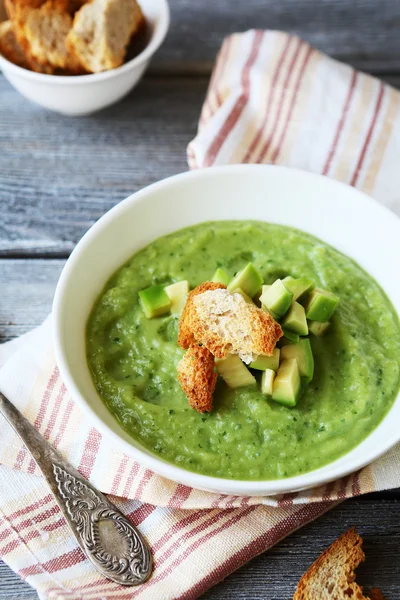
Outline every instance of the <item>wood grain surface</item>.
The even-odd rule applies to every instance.
[[[50,311],[55,286],[66,257],[89,226],[107,210],[131,193],[152,182],[187,169],[185,148],[195,133],[213,62],[224,37],[231,33],[256,27],[286,30],[297,34],[334,57],[381,76],[391,84],[400,87],[400,0],[209,0],[171,0],[171,27],[167,39],[153,61],[149,74],[134,92],[118,104],[90,117],[71,119],[47,112],[25,100],[0,75],[0,342],[11,339],[40,324]],[[400,491],[393,490],[345,502],[316,521],[283,540],[273,549],[250,562],[203,596],[207,600],[287,600],[291,598],[298,580],[310,564],[331,541],[353,524],[364,537],[367,561],[359,570],[359,580],[367,587],[378,584],[389,600],[400,600]],[[37,594],[0,562],[0,600],[33,600]]]
[[[171,12],[171,28],[165,44],[156,57],[152,67],[155,72],[205,73],[209,71],[222,40],[228,34],[253,28],[285,30],[299,35],[323,51],[334,57],[371,72],[400,71],[399,37],[398,32],[400,21],[400,2],[393,0],[204,0],[197,2],[191,0],[170,0]]]

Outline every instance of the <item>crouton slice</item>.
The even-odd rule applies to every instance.
[[[237,354],[244,362],[249,363],[261,354],[271,356],[277,341],[283,334],[281,327],[272,317],[269,313],[247,303],[241,295],[236,293],[232,294],[225,289],[209,289],[205,291],[201,290],[191,297],[189,309],[189,314],[183,315],[184,330],[177,341],[185,343],[192,338],[210,350],[213,355],[218,358],[223,358],[230,354]],[[185,332],[187,327],[189,334]]]
[[[292,600],[348,600],[352,598],[356,600],[370,600],[384,598],[376,594],[380,590],[375,590],[374,595],[369,598],[362,593],[362,589],[355,581],[355,570],[361,562],[366,559],[362,547],[362,538],[356,533],[355,529],[351,528],[336,540],[311,566],[301,579]]]
[[[385,598],[382,593],[378,588],[374,588],[369,591],[369,596],[370,600],[385,600]]]
[[[16,38],[13,27],[12,22],[9,20],[0,23],[0,52],[6,59],[20,67],[28,69],[30,68],[30,66],[21,47]]]
[[[69,0],[69,11],[73,13],[77,12],[83,5],[87,3],[88,0]]]
[[[67,38],[67,45],[88,71],[95,73],[118,67],[123,64],[128,46],[132,36],[144,26],[144,18],[141,9],[136,0],[91,0],[78,11],[75,16],[72,29]]]
[[[178,345],[182,348],[187,349],[196,342],[191,326],[191,322],[195,314],[194,304],[193,303],[194,297],[205,292],[206,291],[220,289],[226,289],[226,285],[212,282],[205,282],[190,291],[186,299],[186,302],[182,311],[179,323]]]
[[[78,59],[68,49],[66,43],[67,36],[72,27],[72,16],[68,13],[69,7],[68,0],[48,0],[38,8],[18,4],[16,9],[17,35],[22,46],[37,63],[45,68],[62,69],[71,74],[79,74],[85,72]]]
[[[194,344],[188,350],[177,366],[178,374],[178,379],[191,407],[201,413],[212,411],[213,393],[216,385],[217,375],[214,370],[214,358],[210,351],[204,347]]]

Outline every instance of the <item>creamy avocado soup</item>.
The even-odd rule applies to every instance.
[[[400,328],[397,314],[379,285],[352,260],[310,235],[287,227],[258,222],[232,221],[203,223],[158,239],[137,253],[109,280],[94,307],[87,326],[87,357],[95,384],[104,402],[125,430],[145,447],[166,460],[191,471],[218,477],[249,480],[274,479],[298,475],[327,464],[354,448],[377,426],[392,405],[399,388]],[[316,286],[330,290],[340,297],[340,303],[332,319],[332,325],[323,337],[310,336],[315,363],[314,376],[295,407],[285,407],[264,396],[258,387],[245,387],[232,390],[219,378],[214,395],[214,407],[211,413],[200,414],[190,407],[177,379],[176,367],[185,352],[177,346],[178,318],[175,314],[147,320],[138,299],[138,292],[151,285],[168,284],[187,278],[192,288],[210,279],[218,267],[225,267],[232,276],[251,261],[255,265],[267,283],[288,275],[313,279]]]

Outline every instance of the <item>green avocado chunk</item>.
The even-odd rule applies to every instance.
[[[256,304],[253,301],[242,289],[238,288],[232,293],[236,293],[242,296],[246,303],[254,305]]]
[[[278,279],[270,286],[263,286],[263,291],[259,301],[273,314],[275,314],[281,317],[288,311],[293,299],[293,293],[287,290],[282,280]]]
[[[308,335],[308,326],[304,307],[300,304],[298,302],[294,301],[291,306],[282,322],[282,326],[287,330],[290,330],[299,335],[303,336]]]
[[[301,380],[297,361],[294,359],[287,359],[282,361],[282,362],[273,383],[273,388],[272,399],[286,406],[295,406],[300,395],[301,391]]]
[[[263,394],[270,396],[272,396],[273,392],[273,385],[275,378],[276,374],[274,370],[270,369],[267,369],[263,372],[261,380],[261,390]]]
[[[226,285],[227,287],[230,281],[232,279],[226,270],[222,268],[218,268],[214,274],[212,279],[210,280],[213,282],[220,283]]]
[[[264,371],[268,369],[270,370],[277,371],[279,367],[280,353],[280,348],[274,348],[272,356],[268,356],[262,355],[258,356],[256,360],[250,363],[249,367],[258,370]]]
[[[317,288],[315,288],[308,297],[305,304],[306,315],[308,319],[318,321],[325,323],[330,319],[336,308],[339,302],[339,298],[331,292]]]
[[[301,297],[306,293],[310,291],[314,288],[314,284],[312,280],[304,278],[295,279],[289,275],[282,280],[287,290],[293,293],[293,299],[296,300]]]
[[[296,359],[299,369],[300,374],[308,384],[312,379],[314,374],[314,360],[310,342],[308,338],[300,340],[297,344],[288,344],[281,348],[281,360]]]
[[[224,358],[215,360],[215,365],[219,374],[226,382],[229,388],[233,389],[252,385],[256,385],[256,380],[238,356],[232,354]]]
[[[317,321],[309,321],[308,324],[309,332],[316,336],[323,336],[326,332],[327,330],[330,326],[330,322],[326,322],[324,323]]]
[[[189,292],[189,283],[186,279],[172,284],[164,288],[167,295],[170,300],[171,304],[171,313],[175,314],[179,314],[186,300],[186,298]]]
[[[141,304],[146,317],[149,319],[167,314],[171,308],[171,303],[170,299],[165,291],[164,286],[159,285],[157,286],[153,286],[143,290],[138,293]]]
[[[228,290],[232,293],[236,291],[239,288],[246,294],[251,298],[257,293],[263,284],[263,280],[260,274],[253,264],[254,263],[249,263],[246,267],[237,273],[228,286]]]
[[[283,332],[284,336],[280,338],[279,342],[281,346],[285,345],[288,343],[298,343],[301,337],[297,334],[284,327],[282,327]]]

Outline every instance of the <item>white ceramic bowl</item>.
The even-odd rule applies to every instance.
[[[139,0],[149,29],[149,40],[143,51],[137,56],[118,68],[100,73],[77,76],[60,76],[37,73],[17,66],[0,55],[0,68],[8,81],[23,95],[30,100],[46,108],[68,116],[84,116],[95,112],[115,103],[122,98],[138,83],[149,63],[152,56],[164,40],[169,24],[169,9],[167,0]],[[0,13],[4,14],[4,1],[0,0]]]
[[[145,449],[126,434],[104,405],[96,391],[88,369],[85,350],[85,327],[93,304],[108,279],[132,254],[158,237],[184,227],[209,220],[252,219],[293,226],[320,238],[354,259],[380,283],[396,308],[400,313],[400,282],[393,272],[393,258],[400,256],[400,220],[392,213],[359,191],[324,177],[282,167],[250,165],[240,165],[205,169],[175,176],[152,185],[136,193],[112,209],[93,226],[75,248],[64,269],[57,287],[53,306],[55,352],[60,371],[68,389],[94,425],[124,452],[163,476],[196,488],[238,495],[268,495],[312,487],[337,478],[356,470],[377,458],[400,440],[400,394],[384,420],[360,445],[340,459],[326,466],[299,476],[275,481],[236,481],[195,474],[165,462]]]

